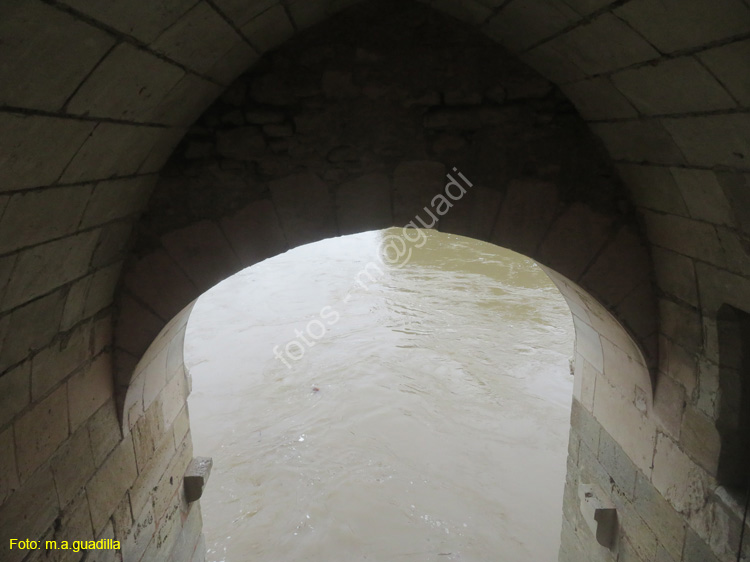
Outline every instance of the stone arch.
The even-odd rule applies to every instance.
[[[525,254],[542,263],[571,306],[577,331],[576,397],[593,411],[595,379],[600,376],[645,413],[652,407],[651,376],[655,376],[657,323],[650,256],[626,193],[602,150],[553,85],[492,43],[416,5],[384,14],[368,6],[354,15],[328,23],[289,43],[240,79],[196,122],[167,164],[141,222],[133,256],[124,269],[115,339],[124,423],[133,426],[174,371],[160,372],[169,355],[163,346],[172,336],[173,316],[216,283],[250,265],[292,247],[331,236],[413,223],[494,243]],[[625,440],[640,466],[647,466],[654,446],[650,438],[609,417],[608,430]],[[445,43],[432,56],[453,62],[442,68],[426,65],[407,33],[415,18],[424,18],[417,45],[440,37]],[[433,226],[428,211],[435,197],[445,193],[448,184],[464,186],[465,192]],[[615,400],[604,395],[599,407],[609,412]],[[338,37],[334,50],[320,38]],[[396,57],[416,61],[395,68]],[[368,37],[365,28],[379,29]]]
[[[0,6],[0,129],[0,382],[8,397],[0,409],[0,445],[21,468],[0,493],[17,507],[43,489],[49,503],[28,534],[41,536],[67,508],[54,497],[48,466],[53,455],[69,446],[79,421],[94,420],[94,410],[109,401],[112,304],[131,232],[163,166],[196,118],[249,66],[296,34],[359,2],[340,0],[247,1],[219,0],[112,4],[70,0],[56,1],[20,0]],[[634,0],[610,2],[544,1],[434,0],[422,3],[458,19],[504,46],[561,89],[605,146],[644,223],[656,274],[659,327],[658,382],[648,426],[654,446],[654,467],[643,466],[637,484],[648,482],[688,526],[661,537],[662,525],[653,524],[661,546],[676,560],[699,544],[725,558],[733,547],[708,538],[728,534],[695,517],[725,508],[713,501],[687,512],[673,490],[684,490],[686,469],[669,476],[675,463],[713,476],[714,469],[696,435],[710,441],[717,417],[715,381],[719,363],[716,311],[723,302],[750,311],[748,164],[750,91],[745,80],[750,36],[750,9],[745,0],[710,1]],[[588,453],[611,461],[612,445],[590,434]],[[109,505],[92,517],[94,535],[99,537],[111,512]],[[38,452],[17,443],[27,432],[44,437]],[[62,397],[69,395],[77,422],[69,424]],[[582,412],[574,427],[596,427],[594,419]],[[2,522],[21,520],[3,503]],[[42,412],[54,412],[54,423],[42,423]],[[372,2],[386,10],[406,3]],[[643,559],[657,555],[636,549]]]

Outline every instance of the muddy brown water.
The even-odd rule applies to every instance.
[[[431,231],[413,231],[399,246],[400,228],[321,241],[277,256],[227,279],[200,298],[190,319],[186,339],[186,361],[194,383],[189,403],[195,455],[214,457],[213,473],[201,501],[209,562],[464,561],[556,561],[560,534],[572,383],[569,366],[574,344],[570,311],[554,285],[532,260],[487,243]]]

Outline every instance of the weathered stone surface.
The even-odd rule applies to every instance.
[[[183,70],[127,43],[122,43],[110,52],[80,87],[67,105],[69,113],[134,121],[143,121],[150,115],[168,93],[184,75]]]
[[[638,513],[654,533],[661,544],[676,561],[681,559],[683,543],[686,531],[686,524],[677,513],[650,483],[646,479],[643,475],[637,474],[634,505]]]
[[[86,486],[94,532],[98,534],[106,525],[107,521],[121,500],[124,494],[136,479],[137,471],[131,436],[126,436],[109,456]]]
[[[659,63],[627,70],[614,74],[611,78],[615,86],[644,114],[674,114],[727,109],[736,107],[736,103],[722,86],[701,64],[691,57],[681,57]],[[689,88],[683,87],[687,81],[691,84]]]
[[[37,116],[28,116],[15,113],[1,112],[0,117],[0,127],[4,132],[0,140],[0,192],[22,189],[46,185],[55,182],[95,127],[95,123],[68,119]]]
[[[51,468],[54,478],[60,506],[65,507],[78,495],[93,474],[96,468],[93,458],[88,430],[84,427],[75,432],[63,445],[51,461]]]
[[[66,4],[103,23],[144,42],[149,43],[174,22],[195,2],[191,0],[169,0],[165,2],[155,2],[141,8],[128,3],[101,3],[95,0],[68,0]]]
[[[202,496],[204,488],[208,481],[213,463],[212,458],[202,457],[196,457],[191,462],[188,467],[184,477],[184,483],[187,502],[190,503],[197,501]]]
[[[494,17],[488,21],[485,32],[491,37],[514,51],[521,51],[553,35],[577,21],[580,17],[574,10],[567,5],[543,0],[533,0],[524,4],[509,5]]]
[[[680,119],[676,118],[663,119],[664,126],[669,132],[688,163],[700,166],[726,166],[732,168],[746,170],[750,169],[748,162],[750,151],[750,137],[746,134],[750,127],[750,113],[738,113],[726,115],[698,116]]]
[[[17,470],[15,454],[15,444],[12,427],[9,427],[0,433],[0,508],[4,503],[20,486]]]
[[[750,57],[750,40],[746,39],[704,51],[698,54],[698,57],[722,83],[732,95],[736,99],[746,108],[750,104],[750,80],[745,72],[743,72],[744,64]]]
[[[228,54],[234,45],[242,41],[233,28],[214,10],[210,4],[201,2],[185,13],[182,17],[163,33],[152,43],[151,47],[158,52],[163,54],[193,70],[203,74],[210,74],[217,61]]]
[[[0,554],[6,562],[20,562],[29,552],[18,549],[9,550],[9,539],[25,536],[36,537],[41,537],[42,533],[51,526],[59,511],[58,501],[51,472],[47,469],[38,472],[20,489],[14,493],[0,509]]]
[[[98,232],[86,232],[29,249],[20,254],[16,263],[16,273],[10,281],[6,290],[2,305],[3,310],[11,309],[34,298],[45,294],[65,283],[86,274],[98,239]],[[44,271],[55,271],[59,274],[54,277],[44,275]]]
[[[4,47],[0,59],[0,105],[15,107],[31,107],[48,111],[56,111],[62,108],[65,102],[100,59],[114,43],[114,39],[102,31],[50,6],[41,3],[17,2],[0,7],[0,35]],[[29,68],[38,69],[35,73],[23,72]],[[70,36],[75,36],[79,41],[70,41]]]
[[[70,422],[71,428],[75,429],[97,411],[113,394],[112,367],[112,362],[110,354],[103,354],[98,357],[87,367],[72,377],[68,383],[70,416]]]
[[[627,118],[637,116],[637,112],[627,98],[614,87],[609,78],[600,77],[562,85],[561,89],[574,104],[581,116],[588,120]]]
[[[392,190],[390,179],[384,174],[369,174],[350,181],[338,187],[336,193],[337,220],[341,234],[349,234],[362,231],[387,228],[393,225],[391,194]]]
[[[281,5],[276,5],[260,13],[252,19],[246,24],[241,27],[241,31],[250,41],[254,47],[262,53],[272,49],[278,46],[292,36],[294,32],[293,26],[287,15],[286,10]]]
[[[291,247],[306,243],[312,240],[336,235],[337,231],[332,203],[327,185],[314,174],[299,174],[271,182],[269,185],[275,207],[279,215],[286,239]]]
[[[714,421],[710,419],[693,407],[687,407],[682,422],[682,428],[680,436],[680,443],[685,450],[690,452],[691,457],[705,470],[715,477],[718,465],[721,440]]]
[[[32,397],[37,400],[43,397],[76,369],[83,365],[90,349],[90,326],[82,326],[54,343],[34,356],[31,363],[31,389]]]
[[[29,404],[31,397],[31,361],[26,361],[0,376],[0,427],[4,427],[18,413],[23,410],[25,406]]]
[[[626,21],[652,44],[664,52],[672,52],[702,45],[724,38],[740,34],[750,29],[750,9],[738,0],[730,0],[718,11],[710,0],[691,0],[687,2],[672,0],[661,2],[652,2],[648,0],[638,0],[616,9],[615,13]]]
[[[67,388],[63,385],[45,399],[37,404],[29,410],[14,424],[18,469],[20,477],[24,480],[51,456],[62,442],[68,437],[68,409],[67,405],[68,397]]]

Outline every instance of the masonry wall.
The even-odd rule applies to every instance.
[[[129,3],[20,0],[0,4],[0,313],[0,558],[18,561],[19,554],[5,551],[8,537],[126,537],[134,527],[130,492],[140,473],[132,434],[117,422],[126,390],[114,388],[115,370],[129,382],[138,357],[119,370],[112,362],[113,298],[129,248],[127,243],[165,162],[195,119],[260,56],[351,3],[334,0],[235,2],[230,0]],[[596,405],[599,398],[613,397],[625,416],[621,427],[641,427],[653,454],[651,466],[636,461],[636,490],[656,489],[649,504],[679,513],[678,541],[669,541],[643,505],[622,502],[622,523],[619,559],[635,554],[647,561],[653,550],[635,548],[635,544],[683,544],[679,557],[730,560],[739,538],[737,511],[713,479],[717,454],[715,424],[721,402],[717,312],[724,303],[750,311],[750,259],[748,253],[750,168],[748,57],[750,10],[747,0],[671,0],[565,1],[435,0],[424,4],[464,21],[476,35],[487,34],[560,88],[604,143],[644,223],[659,295],[659,365],[651,369],[655,382],[653,407],[644,414],[623,389],[616,394],[597,377],[581,378],[578,410],[593,412],[592,433],[584,429],[583,414],[572,423],[581,444],[573,457],[572,485],[593,478],[597,463],[614,475],[606,434],[613,435],[629,459],[633,450]],[[612,559],[612,551],[597,551],[573,511],[566,527],[565,544],[578,546],[594,559]],[[169,317],[141,323],[143,353]],[[534,224],[545,220],[526,208],[516,214]],[[596,363],[578,361],[579,373],[592,373]],[[497,209],[492,200],[476,202],[475,209]],[[377,2],[385,12],[406,3]],[[618,501],[620,487],[602,487]],[[94,553],[88,558],[106,560],[113,553]],[[110,514],[97,513],[99,504],[111,506]],[[665,550],[676,561],[677,547]],[[51,558],[76,559],[55,552]]]

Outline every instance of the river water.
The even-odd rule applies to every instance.
[[[295,249],[234,275],[201,297],[188,323],[185,358],[194,383],[189,403],[195,455],[214,457],[214,469],[201,502],[210,562],[482,561],[544,562],[558,559],[572,383],[568,362],[574,349],[571,313],[556,288],[533,261],[512,252],[471,239],[429,231],[411,231],[412,242],[404,242],[398,229],[332,239]]]

